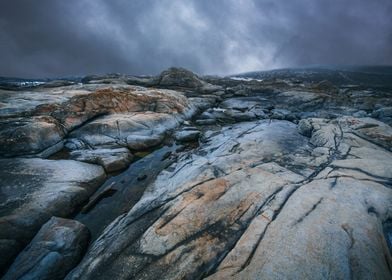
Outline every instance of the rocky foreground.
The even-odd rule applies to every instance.
[[[28,86],[0,85],[0,268],[4,279],[301,279],[392,279],[392,87],[362,83],[344,84],[326,80],[314,81],[294,79],[271,77],[261,80],[242,78],[200,77],[183,69],[172,68],[155,77],[136,77],[120,75],[92,76],[76,81],[49,81]]]

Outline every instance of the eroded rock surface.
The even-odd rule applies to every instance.
[[[80,265],[69,275],[67,279],[120,278],[152,279],[159,275],[159,271],[165,270],[164,279],[179,279],[211,274],[210,279],[253,279],[264,278],[271,279],[291,277],[300,278],[354,277],[375,275],[386,280],[390,275],[391,258],[382,231],[382,223],[391,218],[392,192],[390,188],[392,156],[387,150],[359,138],[363,146],[375,151],[359,152],[352,126],[343,119],[332,121],[318,119],[316,128],[310,139],[298,133],[296,125],[286,121],[262,121],[240,124],[223,128],[220,132],[207,136],[202,147],[192,154],[184,154],[179,162],[160,174],[156,181],[148,187],[139,202],[126,214],[116,219],[93,245]],[[313,152],[321,147],[325,148],[324,152]],[[358,158],[352,159],[351,153],[355,153]],[[316,134],[318,141],[312,140]]]
[[[363,79],[363,84],[347,85],[336,75],[313,78],[287,77],[287,73],[263,73],[263,79],[203,77],[181,68],[171,68],[156,77],[134,77],[118,74],[86,77],[78,84],[55,82],[15,92],[9,89],[0,89],[0,150],[1,176],[5,183],[1,188],[0,248],[2,255],[6,255],[1,264],[5,269],[44,224],[31,244],[15,261],[7,275],[15,275],[19,267],[26,277],[50,275],[59,262],[48,263],[47,270],[39,260],[34,268],[25,264],[34,255],[53,254],[52,247],[36,247],[44,229],[51,235],[59,228],[47,221],[53,216],[67,217],[85,224],[92,232],[92,240],[80,263],[61,260],[68,265],[60,274],[67,279],[352,279],[390,279],[392,275],[391,239],[392,233],[392,129],[390,125],[392,92],[387,85],[366,84],[362,74],[352,80]],[[63,247],[78,259],[81,253],[73,245]],[[112,176],[100,187],[106,175]],[[124,169],[121,174],[111,174]]]

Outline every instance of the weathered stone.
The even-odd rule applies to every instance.
[[[165,278],[176,278],[187,277],[222,254],[238,237],[243,230],[241,224],[246,225],[262,205],[287,185],[303,180],[303,176],[278,165],[264,164],[273,156],[284,159],[283,150],[292,153],[306,153],[308,139],[296,133],[296,126],[288,122],[265,121],[258,123],[243,123],[232,128],[228,127],[222,130],[222,133],[210,138],[207,145],[200,149],[201,155],[186,155],[189,160],[179,160],[172,171],[162,172],[154,183],[148,187],[142,198],[127,215],[123,216],[113,223],[95,243],[80,266],[67,277],[71,279],[76,279],[82,276],[88,278],[98,275],[105,278],[119,270],[118,266],[127,265],[128,270],[116,275],[120,278],[137,277],[140,267],[144,267],[143,273],[151,278],[156,277],[154,267],[158,269],[166,268]],[[120,236],[131,236],[134,229],[132,224],[145,214],[157,208],[168,211],[154,223],[145,221],[147,228],[142,236],[135,239],[124,238]],[[146,267],[150,260],[138,257],[143,255],[157,258],[150,270]],[[264,149],[257,148],[263,142]],[[222,232],[216,237],[213,232]],[[127,247],[123,254],[118,253]],[[108,262],[112,263],[111,268],[107,266]],[[199,236],[195,240],[191,236]],[[216,248],[210,254],[211,248]]]
[[[175,133],[175,135],[174,135],[176,140],[181,142],[185,142],[194,141],[198,139],[200,135],[200,131],[196,130],[183,130]]]
[[[307,137],[311,137],[313,129],[312,123],[307,119],[303,119],[299,121],[298,125],[298,129],[299,133]]]
[[[47,148],[55,145],[61,141],[65,134],[57,121],[51,117],[45,117],[21,118],[15,118],[0,120],[0,156],[11,156],[29,154],[36,154],[42,152]]]
[[[29,95],[25,93],[7,94],[3,96],[0,91],[0,102],[5,102],[0,111],[0,116],[6,117],[0,121],[0,156],[10,156],[35,154],[46,157],[62,148],[59,144],[68,133],[72,131],[70,136],[82,140],[91,146],[103,145],[110,146],[124,146],[126,137],[133,132],[140,130],[152,130],[152,126],[161,133],[176,126],[183,120],[191,117],[200,107],[204,107],[213,102],[211,98],[187,99],[183,94],[174,91],[149,89],[121,84],[119,85],[94,84],[81,86],[75,85],[56,88],[48,88],[45,94],[40,91],[34,92]],[[31,102],[27,104],[22,102],[19,109],[15,103],[19,101],[19,98],[26,99]],[[68,143],[71,149],[76,148],[73,144]],[[52,146],[57,148],[48,150]],[[38,99],[41,93],[42,99]]]
[[[100,165],[104,168],[106,172],[112,172],[124,169],[129,165],[133,158],[133,157],[129,150],[125,148],[118,148],[116,149],[107,149],[85,150],[75,150],[70,153],[70,158],[76,160],[84,162],[96,164]]]
[[[45,223],[28,246],[19,255],[3,278],[4,279],[46,279],[48,280],[63,279],[66,275],[79,261],[88,245],[89,233],[88,229],[82,224],[76,221],[53,217],[46,223]]]
[[[85,149],[86,147],[86,145],[82,140],[74,138],[68,138],[64,145],[67,149],[72,151],[74,150],[78,150]]]
[[[2,194],[0,202],[0,240],[7,250],[2,252],[3,263],[9,263],[22,248],[28,243],[43,224],[52,216],[66,217],[74,212],[100,185],[106,177],[104,170],[100,166],[69,160],[45,160],[33,158],[34,159],[0,159],[0,178],[2,178],[2,184],[1,188]],[[1,270],[5,268],[1,266]]]
[[[133,135],[129,135],[126,140],[127,145],[130,149],[135,150],[145,150],[153,147],[158,145],[163,141],[164,137],[162,134],[152,135],[139,135],[135,134]]]
[[[363,279],[370,278],[387,279],[391,274],[387,265],[391,260],[383,235],[380,222],[388,216],[386,210],[390,205],[391,191],[383,186],[376,183],[360,181],[348,178],[340,178],[336,182],[332,179],[312,182],[303,186],[291,196],[277,218],[268,228],[264,234],[250,260],[229,277],[235,279],[272,279],[292,277],[298,279],[314,278],[323,279],[328,275],[333,278],[356,278]],[[224,279],[217,277],[212,277],[212,279]]]
[[[310,138],[310,143],[311,143],[317,147],[325,147],[330,148],[338,146],[337,139],[340,135],[340,131],[338,126],[333,124],[326,124],[328,125],[324,125],[319,129],[314,129],[316,130],[312,132],[311,140]]]
[[[181,68],[176,68],[172,67],[174,68],[169,68],[169,69],[162,72],[159,77],[159,85],[162,86],[171,86],[184,87],[195,88],[200,87],[204,84],[203,83],[195,74],[188,70]]]

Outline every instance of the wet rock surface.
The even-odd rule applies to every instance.
[[[385,84],[375,85],[359,74],[351,80],[362,79],[357,85],[347,85],[327,71],[323,80],[313,73],[302,80],[298,73],[290,77],[286,72],[264,73],[262,79],[202,77],[181,68],[170,68],[157,77],[134,77],[123,75],[92,76],[81,79],[81,83],[51,83],[27,89],[4,88],[0,90],[0,135],[1,177],[0,245],[2,269],[11,280],[20,277],[50,279],[174,279],[336,279],[390,279],[392,275],[391,239],[392,201],[392,129],[390,125],[392,98],[392,89]],[[63,240],[70,240],[59,250],[52,249]],[[87,228],[92,237],[85,254],[83,249],[87,246]],[[65,265],[58,270],[59,262]]]

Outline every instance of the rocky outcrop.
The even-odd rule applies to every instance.
[[[195,88],[200,87],[203,85],[203,81],[199,79],[197,75],[190,71],[182,68],[171,68],[169,69],[164,71],[160,74],[159,79],[159,85],[162,86],[174,86],[191,88]]]
[[[83,84],[55,84],[17,91],[0,90],[0,142],[5,144],[0,148],[0,177],[4,182],[0,198],[0,247],[2,268],[6,269],[20,252],[5,277],[87,279],[324,279],[391,279],[392,209],[392,130],[390,123],[391,92],[388,88],[359,85],[343,85],[322,77],[313,81],[290,78],[266,78],[262,80],[239,78],[200,77],[184,69],[172,68],[155,77],[132,77],[118,74],[86,77],[80,80]],[[91,241],[83,259],[78,262],[86,245],[86,228],[75,221],[85,225],[91,232]],[[63,220],[52,216],[74,219]]]
[[[48,89],[44,93],[40,90],[29,95],[22,92],[16,92],[12,95],[3,93],[1,101],[5,104],[0,113],[0,137],[0,155],[5,156],[37,155],[43,157],[47,157],[63,148],[63,139],[69,136],[81,140],[92,146],[105,146],[123,147],[127,145],[126,138],[131,135],[139,135],[156,137],[177,126],[185,119],[190,118],[201,107],[206,106],[196,100],[188,99],[180,93],[174,91],[149,89],[126,85],[117,85],[96,84],[85,86],[72,86]],[[21,98],[29,100],[32,104],[21,104],[17,108],[16,102]],[[38,100],[41,93],[45,98]],[[209,105],[211,100],[206,99]]]
[[[66,275],[79,261],[88,244],[89,234],[88,229],[83,225],[76,221],[53,217],[43,226],[31,242],[15,261],[6,274],[3,279],[45,279],[50,280],[59,279],[63,279]]]
[[[297,278],[323,278],[326,270],[332,278],[364,275],[388,278],[391,259],[382,231],[382,224],[391,218],[392,192],[388,186],[392,177],[389,168],[383,168],[392,164],[391,153],[362,139],[360,150],[366,147],[375,151],[361,152],[361,158],[353,159],[351,153],[359,155],[357,145],[353,143],[353,128],[340,118],[336,124],[328,124],[329,120],[318,120],[319,128],[313,131],[310,139],[299,134],[296,125],[285,121],[264,121],[245,123],[224,128],[221,133],[208,135],[202,148],[191,154],[185,154],[170,170],[162,172],[131,211],[115,220],[92,246],[81,263],[66,279],[92,279],[98,276],[105,280],[115,276],[119,279],[153,279],[159,276],[165,279],[179,279],[211,274],[210,279],[228,279],[284,278],[293,276]],[[384,155],[382,159],[373,156],[379,153]],[[335,129],[344,131],[336,136]],[[320,140],[313,144],[315,135]],[[158,274],[165,268],[165,275]],[[119,270],[126,265],[127,270]]]

